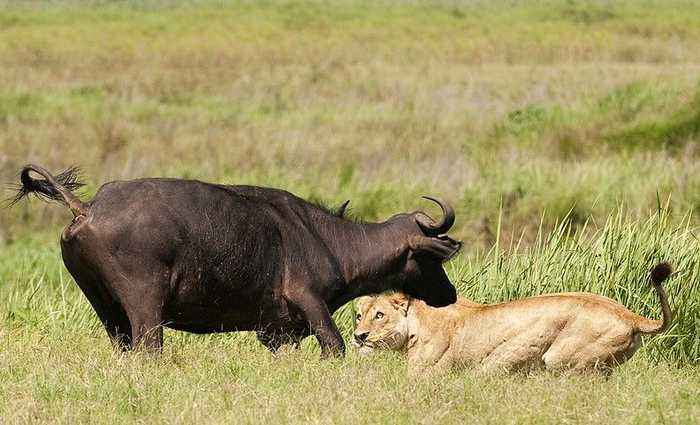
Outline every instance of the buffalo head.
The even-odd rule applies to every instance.
[[[440,220],[435,220],[423,212],[396,215],[389,219],[387,223],[401,230],[394,234],[403,240],[406,252],[401,258],[397,273],[391,278],[396,280],[389,285],[397,289],[401,289],[410,296],[421,299],[433,306],[442,306],[454,303],[456,299],[456,290],[449,280],[443,268],[443,263],[449,260],[459,252],[462,243],[453,239],[446,234],[455,222],[455,214],[453,208],[445,202],[436,198],[425,196],[423,197],[436,203],[442,208],[443,216]]]

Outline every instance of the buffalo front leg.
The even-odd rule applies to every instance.
[[[310,331],[316,336],[322,351],[322,357],[326,358],[331,357],[340,357],[344,355],[345,351],[345,347],[343,339],[332,318],[327,306],[324,301],[317,296],[306,291],[298,293],[293,293],[286,296],[289,302],[295,307],[302,312],[307,322]]]

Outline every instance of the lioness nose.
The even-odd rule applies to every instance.
[[[369,332],[366,332],[362,333],[355,333],[354,336],[357,342],[362,343],[365,341],[369,334]]]

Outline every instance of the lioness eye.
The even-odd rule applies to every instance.
[[[361,314],[358,313],[356,316],[356,320],[359,321],[360,321],[361,317]]]
[[[376,318],[377,320],[382,318],[383,316],[384,318],[384,314],[381,312],[377,312],[375,316],[375,320]]]

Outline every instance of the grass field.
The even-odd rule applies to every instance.
[[[700,418],[700,248],[695,210],[700,204],[700,3],[693,1],[383,1],[162,1],[148,2],[0,2],[0,181],[12,183],[21,165],[33,161],[55,170],[79,164],[87,181],[86,198],[108,180],[158,175],[280,187],[332,206],[350,198],[353,215],[377,221],[397,212],[433,208],[418,198],[423,194],[439,195],[454,203],[459,217],[453,233],[465,241],[465,251],[446,267],[459,292],[478,301],[493,302],[562,290],[586,290],[610,296],[643,315],[659,317],[658,304],[644,277],[655,261],[669,260],[677,271],[666,284],[676,319],[668,334],[647,342],[634,359],[609,378],[549,375],[488,377],[462,372],[439,378],[408,380],[402,358],[391,355],[320,362],[316,342],[308,338],[302,350],[273,358],[248,334],[197,336],[169,331],[161,358],[115,354],[88,304],[62,265],[57,239],[70,214],[62,208],[33,201],[0,211],[0,423],[229,422],[444,423],[697,423]],[[346,336],[351,331],[352,305],[335,315]]]

